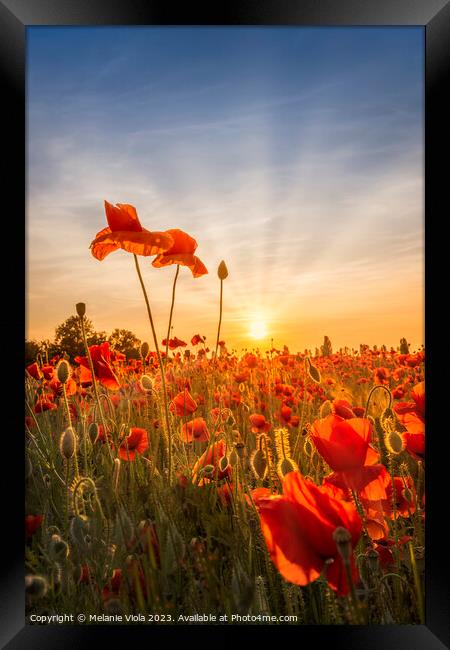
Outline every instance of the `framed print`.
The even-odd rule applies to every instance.
[[[449,58],[449,7],[445,2],[379,3],[272,3],[228,5],[223,11],[169,13],[162,4],[38,2],[1,1],[1,52],[6,91],[4,132],[14,140],[4,151],[4,241],[8,259],[4,281],[4,390],[5,537],[2,648],[87,646],[115,639],[155,643],[191,636],[194,643],[257,634],[316,639],[339,647],[444,649],[449,642],[447,544],[439,494],[445,494],[446,455],[441,451],[446,382],[437,379],[448,337],[432,313],[441,303],[443,239],[439,219],[447,205],[440,154],[447,150],[445,74]],[[16,353],[25,340],[25,359]]]

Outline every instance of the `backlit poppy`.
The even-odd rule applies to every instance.
[[[130,461],[134,461],[136,457],[136,453],[142,454],[147,450],[149,445],[148,440],[148,435],[146,430],[138,427],[132,427],[128,436],[123,439],[119,447],[119,455],[123,460]]]
[[[350,533],[352,550],[356,545],[361,534],[362,526],[361,520],[353,503],[345,501],[340,497],[339,491],[329,486],[317,486],[298,472],[290,472],[283,478],[283,495],[273,495],[266,498],[257,498],[255,503],[260,516],[261,527],[271,559],[283,577],[290,582],[304,586],[317,579],[327,563],[326,578],[330,586],[340,595],[347,595],[349,588],[342,559],[332,536],[337,527],[343,527]],[[359,579],[352,553],[351,555],[351,568],[354,582]]]
[[[113,371],[111,364],[111,356],[108,341],[101,344],[89,346],[89,350],[92,361],[95,376],[97,380],[110,390],[118,390],[120,385]],[[92,381],[88,358],[79,356],[74,359],[83,367],[82,377],[84,376],[84,382],[82,378],[81,383],[86,383],[90,377]]]
[[[98,233],[90,246],[93,255],[97,260],[102,260],[110,253],[120,249],[137,255],[148,256],[157,255],[165,251],[173,245],[173,238],[166,232],[151,232],[143,228],[140,223],[134,206],[126,204],[119,204],[115,206],[105,201],[105,209],[108,226]]]
[[[197,408],[197,404],[192,397],[187,389],[183,390],[185,391],[179,393],[171,402],[169,408],[171,412],[179,416],[184,416],[192,414]]]
[[[193,277],[198,277],[208,273],[206,268],[199,258],[194,255],[197,245],[196,240],[182,230],[176,229],[171,229],[166,232],[173,240],[171,247],[160,253],[152,262],[152,266],[156,268],[160,268],[175,264],[185,266],[191,270]]]
[[[268,422],[266,422],[264,415],[260,414],[251,414],[249,418],[251,425],[251,431],[254,433],[260,433],[269,431],[272,425]]]
[[[181,436],[184,442],[189,443],[193,441],[200,442],[204,442],[209,440],[210,436],[208,428],[204,418],[200,417],[192,420],[182,425],[181,432]]]

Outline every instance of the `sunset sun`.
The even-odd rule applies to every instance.
[[[251,323],[249,331],[250,336],[255,339],[259,340],[264,338],[268,335],[266,323],[260,320],[256,320]]]

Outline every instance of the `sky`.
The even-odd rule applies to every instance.
[[[424,65],[424,35],[422,27],[385,28],[229,27],[27,27],[27,87],[26,338],[53,338],[56,326],[75,313],[75,303],[84,302],[96,330],[130,329],[142,340],[151,341],[150,326],[131,254],[118,250],[100,262],[92,256],[88,245],[106,224],[104,201],[134,204],[143,226],[152,231],[179,227],[198,240],[197,254],[210,272],[196,279],[182,266],[177,285],[172,334],[188,342],[197,332],[214,348],[219,312],[218,264],[224,259],[230,273],[223,286],[223,317],[221,335],[231,350],[288,346],[292,352],[319,346],[327,334],[335,348],[363,343],[396,346],[404,335],[415,349],[424,342]],[[166,336],[175,267],[152,269],[149,257],[140,259],[160,341]]]

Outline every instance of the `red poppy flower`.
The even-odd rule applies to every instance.
[[[398,403],[393,407],[397,417],[406,430],[402,435],[405,445],[406,450],[415,458],[422,458],[425,454],[425,388],[424,381],[414,386],[411,394],[414,401],[409,403],[402,402]]]
[[[193,277],[198,277],[208,273],[206,268],[199,258],[194,255],[197,245],[196,240],[186,233],[178,229],[171,229],[167,231],[173,240],[172,246],[161,253],[153,260],[152,265],[156,268],[160,268],[175,264],[185,266],[191,270]]]
[[[189,422],[183,424],[181,431],[181,436],[183,441],[189,443],[193,441],[202,442],[208,441],[210,438],[210,434],[205,421],[203,417],[198,417],[200,418],[195,418]]]
[[[337,415],[345,419],[350,419],[355,417],[352,405],[346,400],[334,399],[331,406],[333,414]]]
[[[43,375],[40,369],[38,364],[36,362],[27,366],[26,369],[27,371],[34,379],[39,380],[43,378]]]
[[[205,339],[205,338],[201,336],[198,334],[197,334],[193,336],[191,340],[191,344],[194,346],[198,345],[199,343],[203,343]]]
[[[362,523],[353,503],[344,501],[340,496],[339,491],[329,486],[317,486],[298,472],[290,472],[283,478],[283,494],[257,499],[256,504],[260,517],[261,527],[271,559],[283,577],[290,582],[303,586],[317,579],[321,574],[327,561],[333,560],[327,568],[326,577],[329,585],[340,595],[347,595],[349,587],[346,579],[344,565],[332,535],[338,526],[344,528],[351,534],[351,547],[354,548],[361,534]],[[359,578],[352,554],[351,566],[354,582]]]
[[[136,457],[136,453],[143,454],[149,447],[147,430],[136,427],[132,427],[128,436],[123,439],[119,447],[119,455],[123,460],[130,461],[134,461]]]
[[[175,349],[179,347],[186,347],[187,343],[181,340],[176,337],[172,338],[174,339],[169,339],[168,347],[172,350]],[[162,345],[165,346],[167,345],[167,339],[162,340]]]
[[[200,471],[208,465],[212,465],[214,469],[211,477],[220,480],[231,476],[231,467],[228,463],[224,468],[222,465],[223,461],[221,460],[225,457],[226,447],[224,440],[220,440],[209,447],[209,449],[198,459],[193,468],[193,484],[197,483],[197,478]],[[210,478],[200,478],[198,485],[203,485],[209,482]]]
[[[358,492],[367,491],[371,498],[386,498],[386,493],[384,485],[384,465],[376,464],[380,456],[370,444],[372,430],[370,421],[365,418],[351,418],[346,420],[336,415],[330,415],[326,418],[314,421],[311,430],[311,437],[318,451],[327,463],[339,476],[348,488]]]
[[[36,413],[41,413],[50,410],[57,410],[57,405],[53,401],[53,394],[44,394],[37,399],[33,410]]]
[[[102,593],[102,597],[105,602],[111,598],[118,598],[122,582],[122,569],[114,569],[112,576],[108,581],[107,585],[103,588]]]
[[[179,416],[184,416],[192,414],[197,408],[197,404],[192,397],[187,389],[183,390],[185,391],[179,393],[171,402],[169,408],[171,412]]]
[[[92,361],[95,376],[97,380],[110,390],[118,390],[120,385],[113,371],[111,364],[111,356],[108,341],[101,344],[89,346],[89,350]],[[89,362],[87,357],[77,356],[74,360],[82,366],[82,371],[80,377],[82,384],[86,384],[90,378],[91,383],[92,378],[89,366]]]
[[[372,464],[378,460],[378,453],[369,445],[372,432],[370,420],[362,418],[353,418],[347,419],[334,415],[330,415],[323,419],[316,420],[313,424],[311,430],[311,437],[317,449],[329,466],[336,471],[343,471],[357,469],[366,465]]]
[[[27,538],[31,538],[37,530],[41,527],[43,519],[43,515],[29,515],[25,517],[25,530]]]
[[[260,433],[269,431],[271,427],[271,424],[265,420],[265,416],[261,414],[251,414],[249,418],[251,425],[251,431],[254,433]]]
[[[110,253],[120,249],[137,255],[148,256],[156,255],[163,252],[172,246],[174,239],[166,232],[151,232],[143,228],[140,223],[134,206],[126,204],[119,204],[115,206],[105,201],[105,209],[108,226],[99,232],[90,247],[93,255],[97,260],[102,260]]]

